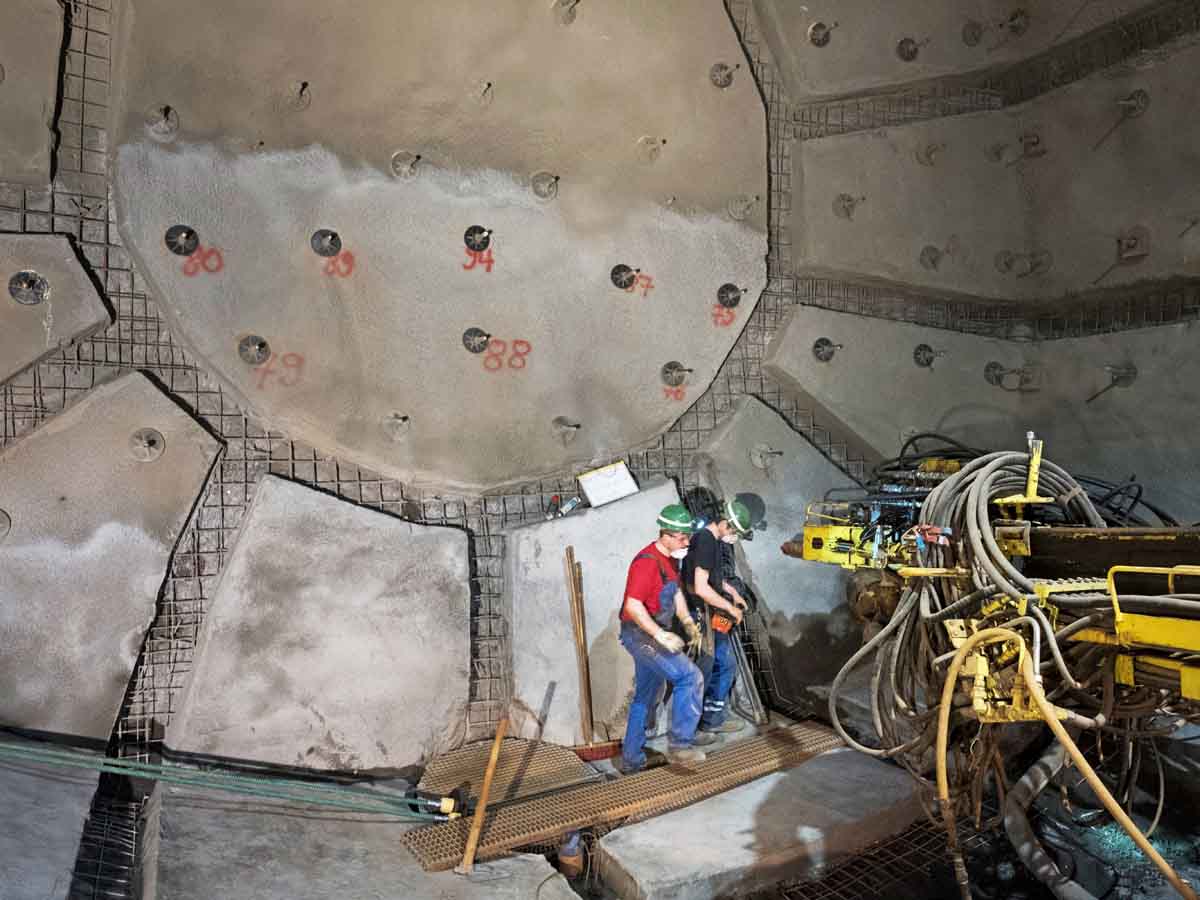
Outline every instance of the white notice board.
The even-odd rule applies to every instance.
[[[591,507],[598,507],[638,492],[638,487],[625,462],[620,461],[582,474],[576,478]]]

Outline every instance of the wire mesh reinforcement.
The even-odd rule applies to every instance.
[[[564,746],[508,737],[503,743],[493,778],[489,803],[499,803],[599,779],[598,773],[584,762],[570,749]],[[422,791],[445,795],[457,789],[462,791],[464,799],[476,799],[490,755],[492,742],[480,742],[439,756],[426,767],[418,787]]]
[[[825,727],[809,723],[799,723],[739,742],[693,766],[670,766],[652,769],[601,784],[591,785],[499,808],[486,815],[477,852],[477,859],[496,858],[518,847],[555,841],[570,831],[588,827],[607,828],[671,811],[779,770],[793,767],[822,752],[842,746],[841,740]],[[426,870],[448,870],[461,860],[471,822],[462,819],[408,832],[400,839]]]

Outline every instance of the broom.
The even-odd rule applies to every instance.
[[[589,665],[586,635],[586,623],[582,587],[582,567],[575,559],[573,546],[567,546],[565,554],[565,569],[568,586],[572,625],[579,677],[580,710],[581,728],[585,743],[571,748],[583,761],[596,761],[610,758],[620,753],[621,741],[595,742]]]

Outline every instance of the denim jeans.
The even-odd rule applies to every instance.
[[[646,757],[644,751],[647,716],[665,682],[672,685],[671,727],[669,734],[669,746],[673,749],[691,746],[700,716],[703,682],[700,671],[685,653],[668,653],[634,623],[624,622],[621,627],[620,639],[622,644],[633,657],[635,665],[635,691],[629,710],[622,750],[625,765],[631,769],[645,765]]]
[[[701,660],[701,668],[705,684],[702,716],[698,726],[702,729],[713,729],[723,724],[728,714],[728,700],[736,672],[736,661],[732,644],[733,637],[729,634],[714,631],[714,654]]]

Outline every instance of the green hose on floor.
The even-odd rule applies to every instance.
[[[190,766],[101,757],[74,750],[54,749],[50,747],[0,742],[0,759],[70,768],[79,768],[253,797],[288,801],[300,804],[326,807],[347,812],[384,815],[404,820],[426,822],[443,821],[447,816],[411,809],[413,800],[402,795],[388,795],[358,786],[301,781],[280,777],[258,777]]]

